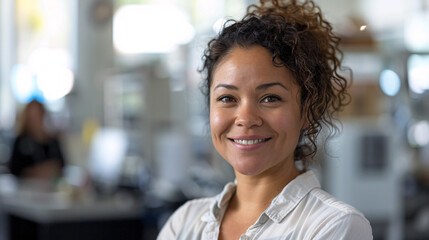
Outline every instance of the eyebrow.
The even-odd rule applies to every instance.
[[[288,90],[288,88],[281,83],[279,82],[271,82],[273,83],[268,83],[260,85],[256,87],[256,90],[264,90],[274,86],[280,86],[285,89]],[[216,90],[217,88],[221,88],[221,87],[232,90],[238,90],[238,87],[234,86],[235,85],[223,84],[219,84],[213,89]]]
[[[273,86],[280,86],[285,89],[288,90],[288,88],[281,83],[279,82],[271,82],[273,83],[268,83],[260,85],[257,88],[256,86],[256,90],[264,90]]]
[[[238,89],[237,87],[233,85],[223,84],[219,84],[212,90],[216,90],[216,89],[221,87],[226,88],[232,90],[238,90]]]

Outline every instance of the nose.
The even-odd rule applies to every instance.
[[[247,102],[242,102],[237,109],[235,124],[238,126],[249,128],[260,126],[262,125],[263,121],[260,115],[260,114],[259,110],[257,106],[251,103]]]

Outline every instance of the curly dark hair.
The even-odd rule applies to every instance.
[[[272,54],[272,61],[275,66],[283,66],[290,70],[300,88],[301,102],[301,109],[308,123],[308,127],[301,132],[300,141],[294,153],[295,161],[302,160],[304,169],[307,168],[317,151],[317,137],[324,125],[328,126],[331,134],[338,129],[334,122],[334,114],[339,111],[350,102],[350,96],[347,92],[348,84],[346,78],[340,75],[340,71],[348,70],[351,79],[351,70],[341,66],[343,54],[339,47],[340,39],[333,32],[331,24],[325,20],[319,7],[312,1],[300,2],[296,0],[285,1],[277,0],[260,0],[260,5],[250,5],[244,18],[239,21],[231,20],[227,21],[218,36],[209,42],[203,56],[203,66],[199,71],[204,74],[203,92],[209,106],[212,77],[218,63],[235,47],[247,48],[256,45],[266,48]]]

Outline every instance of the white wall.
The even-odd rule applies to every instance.
[[[15,63],[16,56],[15,47],[15,39],[16,39],[14,27],[15,0],[1,0],[0,3],[0,92],[0,128],[9,129],[13,128],[15,121],[15,111],[16,105],[12,95],[10,84],[10,76],[11,68]]]

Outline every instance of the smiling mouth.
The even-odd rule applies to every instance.
[[[260,143],[265,142],[271,139],[272,138],[267,138],[265,139],[256,139],[250,140],[234,139],[229,139],[232,141],[239,144],[246,145],[251,145]]]

